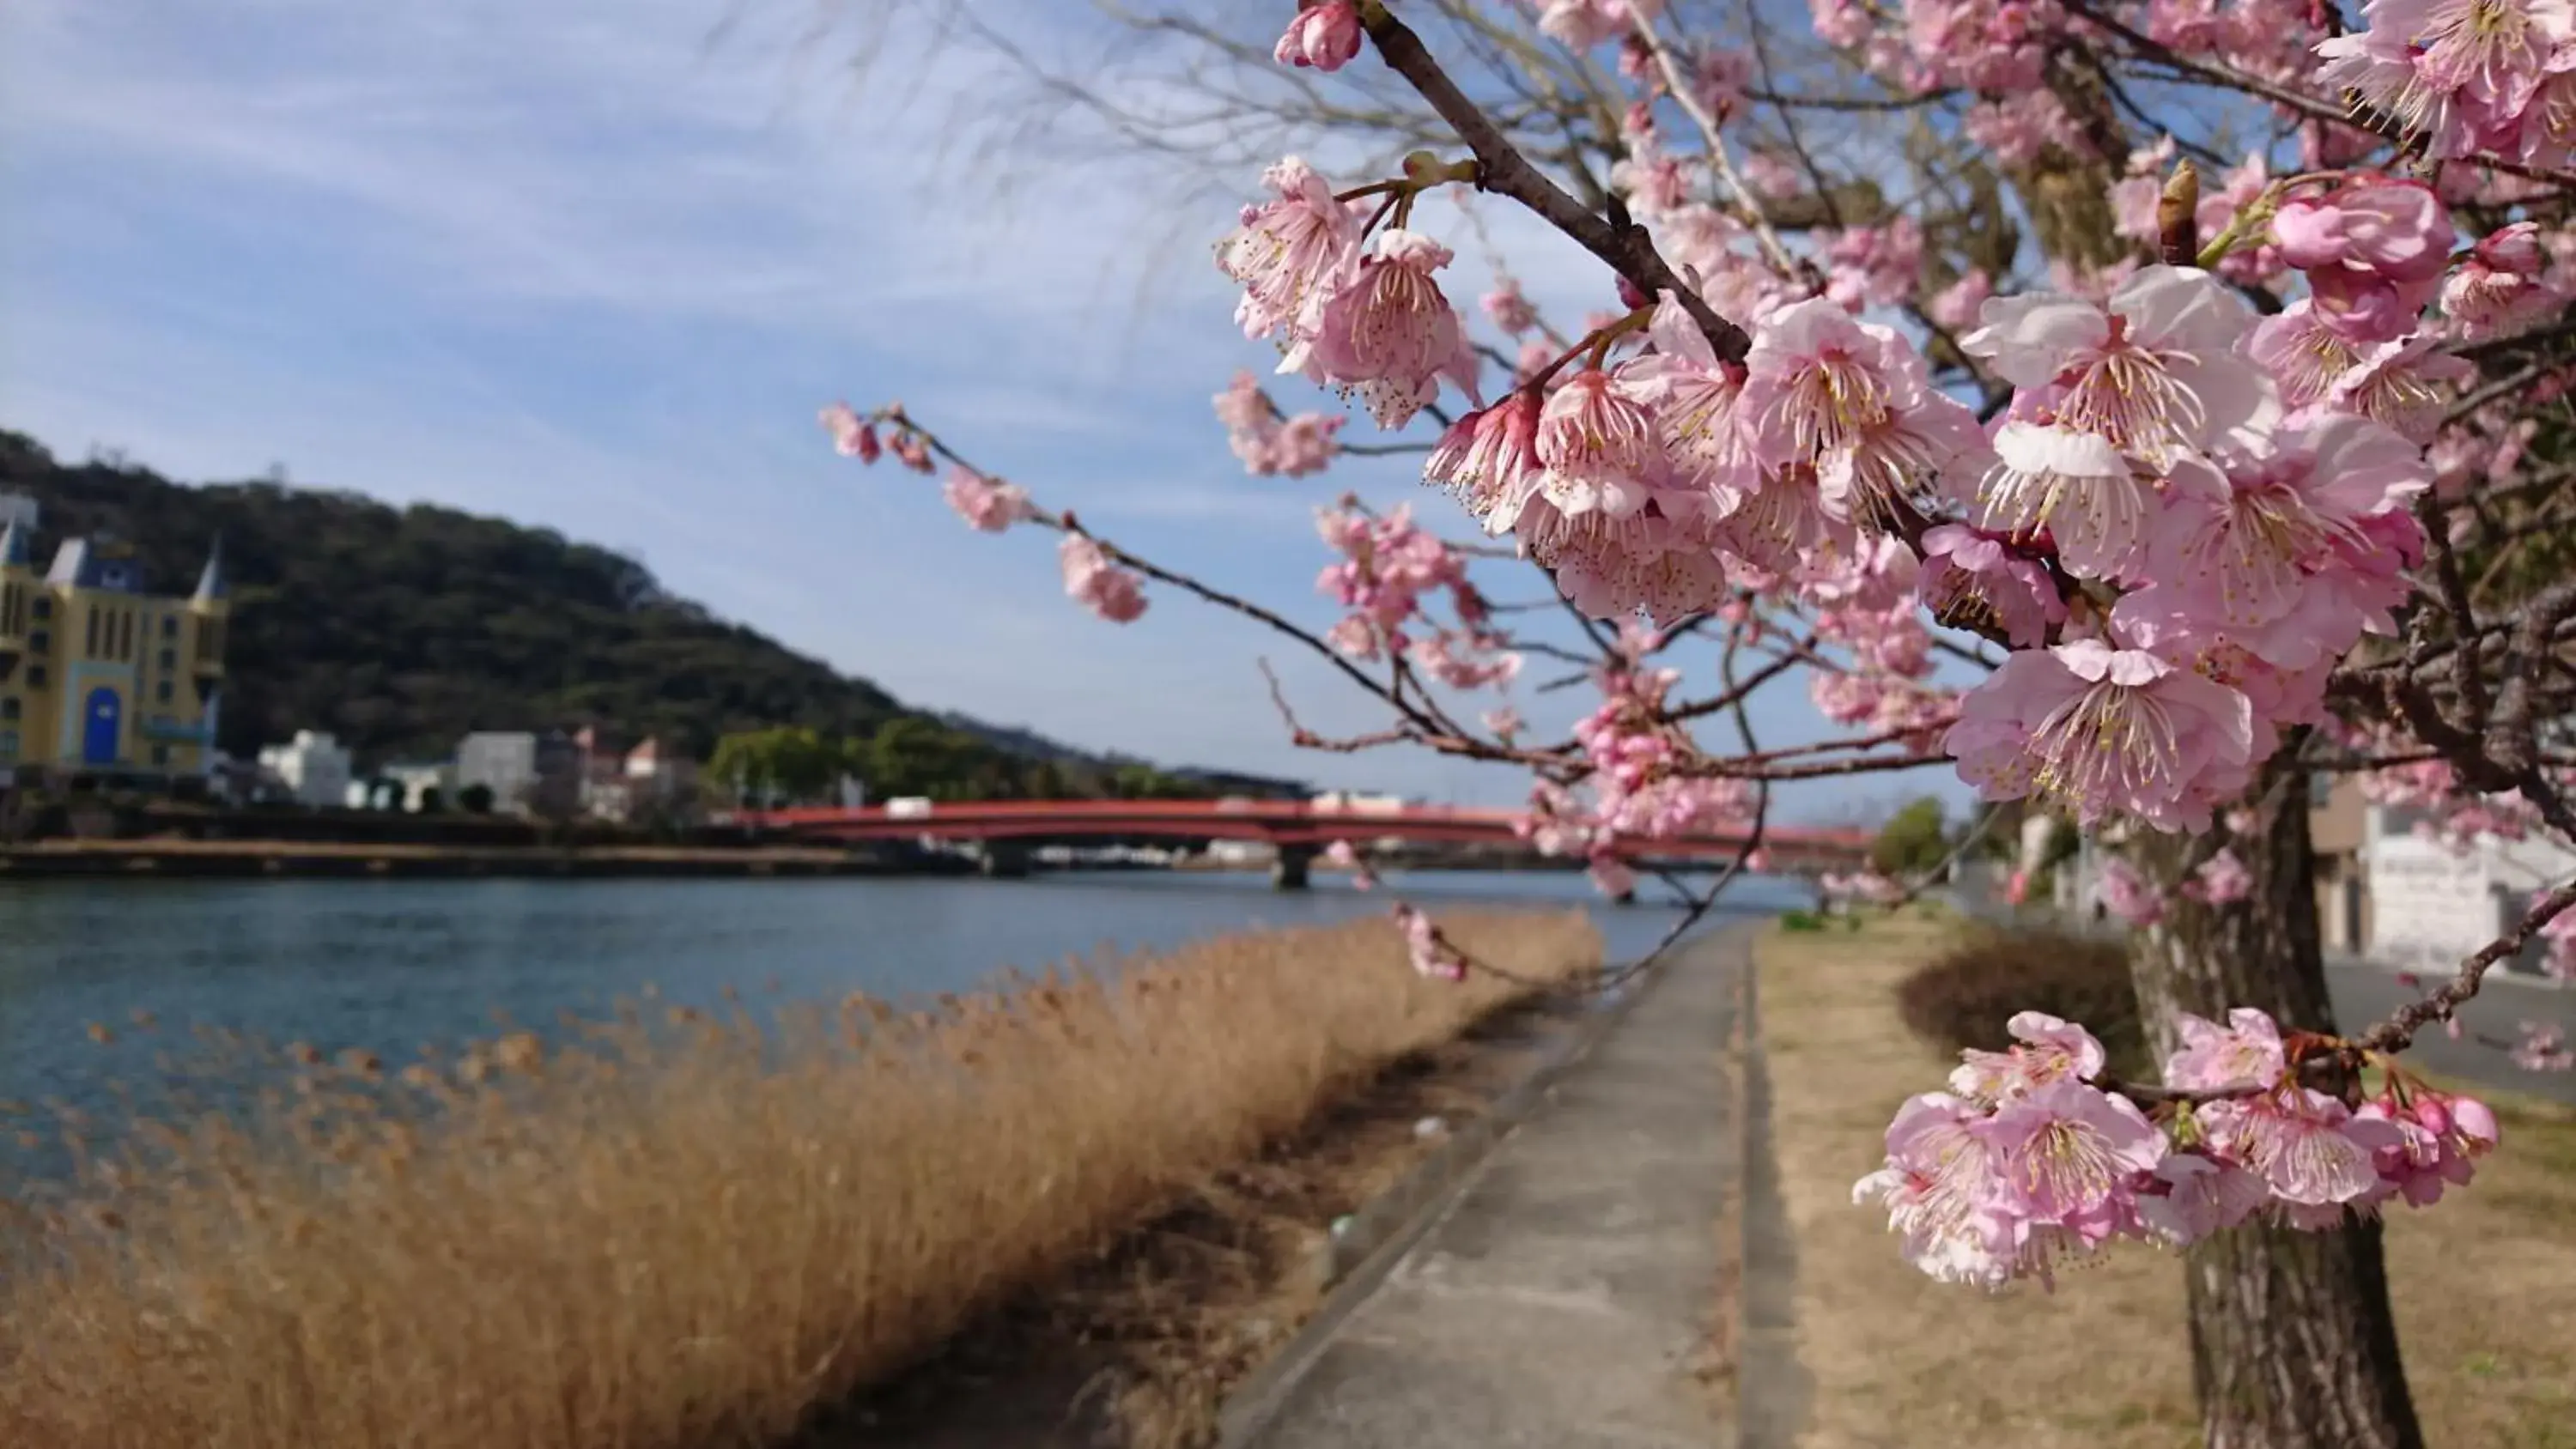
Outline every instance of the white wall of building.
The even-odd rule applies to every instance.
[[[2508,841],[2485,835],[2461,848],[2413,831],[2410,813],[2373,806],[2363,857],[2373,913],[2372,955],[2403,965],[2418,961],[2454,961],[2485,946],[2521,917],[2535,891],[2576,876],[2576,854],[2543,840]]]
[[[467,735],[459,744],[455,777],[458,793],[479,784],[490,789],[494,809],[507,812],[524,804],[536,781],[538,740],[532,732],[481,732]]]
[[[328,732],[298,731],[290,744],[263,747],[259,755],[260,768],[276,777],[300,803],[320,807],[337,807],[346,803],[353,775],[352,757]]]

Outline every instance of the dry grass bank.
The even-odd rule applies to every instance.
[[[1758,948],[1762,1021],[1772,1077],[1777,1148],[1797,1252],[1800,1358],[1814,1378],[1808,1449],[1977,1443],[1983,1449],[2185,1449],[2198,1443],[2182,1314],[2182,1280],[2174,1260],[2142,1245],[2124,1245],[2098,1266],[2063,1277],[2054,1296],[2023,1286],[1998,1299],[1929,1281],[1899,1259],[1881,1213],[1852,1207],[1851,1182],[1879,1163],[1884,1126],[1905,1095],[1937,1087],[1950,1062],[1908,1032],[1896,1013],[1895,985],[1946,939],[1942,924],[1910,920],[1877,925],[1859,935],[1769,935]],[[2389,1219],[2390,1273],[2412,1386],[2430,1443],[2440,1449],[2576,1449],[2576,1184],[2576,1111],[2541,1103],[2498,1101],[2505,1142],[2464,1195]]]
[[[1377,922],[1229,938],[1101,974],[1053,977],[909,1017],[864,999],[788,1016],[766,1037],[751,1021],[684,1021],[665,1031],[631,1013],[565,1052],[519,1037],[376,1084],[372,1062],[308,1069],[281,1146],[215,1126],[166,1136],[147,1163],[102,1175],[85,1210],[9,1214],[0,1247],[47,1264],[0,1283],[0,1444],[66,1449],[272,1449],[403,1444],[411,1449],[682,1449],[773,1442],[821,1406],[916,1361],[981,1311],[1082,1260],[1400,1057],[1447,1040],[1512,994],[1488,977],[1458,988],[1415,978],[1392,926]],[[1587,921],[1574,913],[1452,916],[1441,923],[1467,949],[1527,976],[1561,976],[1597,964],[1601,944]],[[435,1096],[446,1110],[407,1126],[373,1103],[381,1093]]]

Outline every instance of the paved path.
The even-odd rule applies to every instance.
[[[2490,970],[2479,995],[2463,1006],[2458,1016],[2469,1039],[2453,1040],[2437,1025],[2419,1034],[2407,1057],[2428,1070],[2510,1091],[2576,1103],[2576,1072],[2528,1072],[2516,1066],[2507,1052],[2473,1038],[2514,1043],[2524,1021],[2558,1025],[2570,1041],[2576,1041],[2576,992]],[[2348,957],[2328,962],[2330,996],[2339,1029],[2358,1031],[2383,1019],[2398,1006],[2423,998],[2450,974],[2448,965],[2424,973],[2421,985],[2408,985],[2389,967]]]
[[[1720,1304],[1718,1224],[1735,1176],[1742,1132],[1724,1058],[1749,948],[1747,932],[1731,929],[1684,948],[1586,1058],[1559,1079],[1546,1106],[1501,1141],[1431,1228],[1305,1362],[1242,1444],[1250,1449],[1704,1449],[1731,1440],[1692,1371],[1702,1360]]]

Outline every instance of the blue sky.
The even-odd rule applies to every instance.
[[[953,121],[998,82],[970,55],[927,56],[810,0],[234,0],[219,9],[116,0],[10,0],[0,27],[0,420],[74,456],[96,444],[181,479],[242,479],[281,463],[296,482],[500,514],[634,553],[675,590],[924,705],[1030,726],[1079,745],[1442,797],[1508,802],[1524,788],[1511,774],[1407,754],[1316,756],[1288,745],[1252,660],[1268,653],[1314,729],[1355,733],[1380,723],[1362,700],[1249,627],[1162,592],[1140,626],[1101,625],[1064,600],[1048,538],[970,533],[912,476],[834,458],[813,422],[820,402],[903,399],[977,458],[1138,551],[1328,624],[1310,509],[1347,487],[1454,519],[1403,459],[1350,463],[1318,480],[1249,479],[1232,460],[1207,401],[1240,365],[1266,370],[1274,354],[1239,337],[1206,250],[1230,217],[1175,211],[1167,187],[1132,161],[994,162],[954,143]],[[1596,271],[1565,244],[1494,216],[1515,271],[1570,317],[1608,301]],[[1077,6],[998,0],[985,11],[1037,44],[1081,42]],[[1801,793],[1809,809],[1944,784],[1938,770]],[[1768,745],[1817,732],[1801,687],[1760,711]],[[1563,723],[1586,690],[1520,701],[1536,722]],[[1483,289],[1478,248],[1457,228],[1461,300]],[[1535,573],[1494,583],[1503,597],[1534,597]],[[1276,393],[1291,410],[1319,404],[1293,383]]]

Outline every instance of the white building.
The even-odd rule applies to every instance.
[[[527,796],[536,776],[537,741],[534,734],[525,732],[479,732],[466,735],[459,744],[456,763],[456,778],[459,792],[480,785],[490,791],[495,809],[509,810]]]
[[[1411,802],[1401,795],[1337,791],[1329,791],[1313,796],[1311,803],[1316,810],[1371,815],[1390,815],[1402,813]]]
[[[346,802],[353,775],[351,753],[338,745],[330,733],[299,730],[289,744],[262,747],[259,756],[260,769],[277,780],[299,803],[320,807],[338,807]]]
[[[2457,846],[2415,828],[2422,811],[2373,805],[2362,855],[2372,917],[2373,955],[2404,966],[2421,961],[2454,964],[2504,933],[2522,917],[2536,891],[2561,884],[2576,874],[2576,854],[2545,839],[2507,840],[2487,835]],[[2535,970],[2540,951],[2536,942],[2513,966]]]

